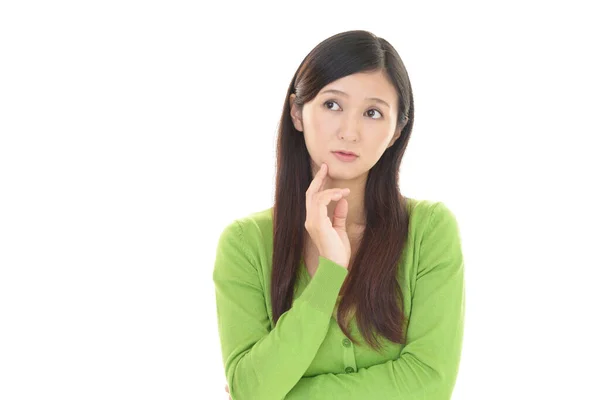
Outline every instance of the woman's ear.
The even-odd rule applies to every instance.
[[[402,123],[398,125],[394,134],[387,147],[388,148],[392,146],[395,142],[401,135],[402,131],[406,125],[408,121],[408,117],[405,117]]]
[[[297,130],[301,132],[303,131],[302,117],[302,111],[294,102],[294,100],[296,96],[295,94],[291,94],[290,99],[290,113],[292,120],[293,123],[296,129]]]
[[[403,129],[403,125],[401,125],[401,126],[397,128],[394,134],[387,147],[388,148],[392,146],[395,142],[401,135],[402,129]]]

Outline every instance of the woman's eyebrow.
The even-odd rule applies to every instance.
[[[337,94],[347,97],[349,95],[342,91],[334,89],[329,89],[322,92],[321,91],[322,94],[330,92],[333,93]],[[376,102],[380,103],[388,107],[389,108],[391,108],[388,103],[378,98],[372,97],[370,98],[365,98],[365,100],[372,100]]]

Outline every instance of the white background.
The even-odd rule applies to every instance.
[[[275,168],[275,135],[287,87],[304,56],[321,41],[344,30],[365,29],[387,39],[399,52],[408,70],[415,96],[415,120],[412,138],[402,165],[401,191],[409,197],[443,201],[456,213],[461,229],[466,263],[467,305],[463,356],[453,399],[600,399],[598,325],[599,164],[598,159],[600,71],[597,16],[590,1],[414,2],[283,2],[279,4],[154,1],[51,2],[5,1],[0,6],[0,399],[227,399],[217,328],[212,272],[217,236],[230,220],[272,206]]]

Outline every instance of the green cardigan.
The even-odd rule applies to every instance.
[[[375,335],[385,345],[381,354],[366,345],[353,317],[350,321],[351,334],[361,343],[357,346],[346,338],[334,317],[341,287],[348,273],[345,268],[324,257],[319,257],[319,266],[312,279],[301,261],[292,307],[282,315],[274,327],[271,313],[270,288],[273,245],[272,208],[257,212],[231,222],[222,232],[218,242],[213,274],[220,341],[224,370],[232,400],[327,399],[361,400],[370,399],[435,400],[450,399],[458,374],[463,338],[465,302],[464,264],[457,218],[444,203],[407,198],[410,216],[408,240],[398,270],[398,280],[404,299],[404,312],[408,319],[406,344],[391,343],[384,336]]]

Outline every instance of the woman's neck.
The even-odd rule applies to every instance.
[[[329,181],[324,190],[331,188],[350,188],[350,193],[345,198],[348,203],[348,212],[346,218],[346,224],[347,230],[363,227],[366,225],[366,217],[364,207],[364,194],[365,190],[364,186],[364,182],[348,181],[343,181],[339,182],[333,181]],[[333,222],[333,217],[334,211],[339,201],[333,201],[327,205],[328,216]]]

